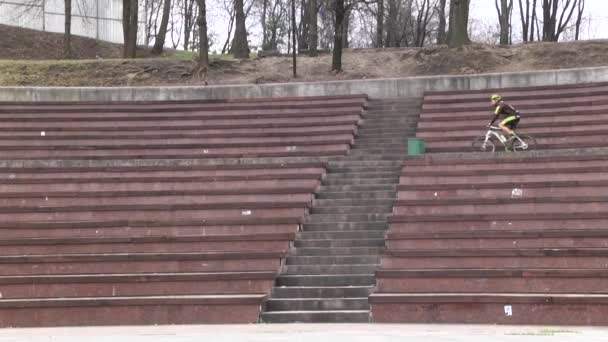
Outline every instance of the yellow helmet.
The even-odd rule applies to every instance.
[[[489,98],[493,101],[499,101],[503,98],[498,94],[494,94]]]

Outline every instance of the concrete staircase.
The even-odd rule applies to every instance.
[[[353,148],[348,156],[335,158],[329,162],[326,176],[316,196],[313,206],[288,254],[283,270],[276,282],[261,318],[262,322],[370,322],[368,297],[375,284],[374,273],[380,262],[380,255],[384,249],[384,235],[387,228],[387,216],[391,214],[403,159],[407,152],[406,138],[414,134],[421,101],[416,98],[370,100],[362,124],[358,130]]]

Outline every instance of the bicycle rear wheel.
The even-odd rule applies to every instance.
[[[517,136],[521,139],[521,141],[516,139],[511,147],[512,151],[527,151],[532,150],[536,148],[536,141],[533,137],[526,134],[522,134]]]
[[[472,143],[472,147],[474,151],[491,152],[495,152],[495,145],[491,139],[489,139],[485,141],[485,136],[481,136],[475,138]]]

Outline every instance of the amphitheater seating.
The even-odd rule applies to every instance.
[[[376,273],[377,285],[369,300],[373,319],[378,322],[412,322],[601,325],[608,324],[608,299],[606,266],[608,262],[608,178],[608,159],[606,134],[608,130],[608,84],[584,84],[563,86],[431,93],[425,94],[416,136],[425,140],[429,154],[421,158],[408,158],[404,163],[386,238],[387,250]],[[519,131],[536,137],[539,152],[508,154],[469,154],[473,137],[482,135],[492,114],[488,98],[491,93],[500,93],[522,112],[523,119]],[[438,152],[456,152],[452,154],[433,154]]]
[[[358,123],[366,98],[362,96],[343,96],[339,97],[318,97],[271,99],[264,99],[256,101],[230,100],[203,101],[119,103],[79,103],[63,104],[41,103],[5,103],[0,105],[0,152],[3,158],[44,160],[61,159],[131,159],[220,158],[316,156],[344,155],[352,141],[353,127]]]
[[[473,138],[484,134],[486,125],[492,117],[489,95],[496,91],[522,112],[522,122],[518,130],[531,135],[536,138],[539,149],[553,149],[599,147],[608,146],[608,142],[605,138],[608,127],[608,83],[520,88],[494,90],[437,92],[425,94],[416,136],[425,140],[428,152],[457,152],[470,149]]]
[[[262,302],[273,286],[275,277],[324,173],[326,156],[347,153],[366,99],[362,96],[197,102],[38,104],[0,104],[0,138],[2,161],[0,185],[0,327],[126,324],[248,323],[257,321]]]
[[[547,155],[521,154],[502,156],[461,154],[407,159],[403,167],[398,193],[386,238],[387,251],[377,272],[377,287],[370,299],[373,320],[377,322],[420,322],[536,324],[608,324],[608,271],[608,215],[607,186],[608,156],[604,153],[572,153],[555,151]]]

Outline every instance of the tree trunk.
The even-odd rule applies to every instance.
[[[247,35],[245,20],[244,7],[243,0],[235,0],[235,10],[236,20],[235,35],[232,44],[231,48],[231,52],[235,58],[244,59],[249,58],[249,53],[250,51],[248,46]]]
[[[510,17],[511,19],[512,8],[513,4],[512,0],[500,0],[500,7],[498,1],[499,0],[495,0],[495,4],[498,16],[500,28],[500,45],[509,45],[509,40],[511,24]]]
[[[398,41],[397,37],[400,31],[401,31],[398,27],[397,21],[399,8],[397,0],[389,0],[389,5],[388,14],[386,39],[385,43],[386,47],[398,47]]]
[[[202,77],[204,77],[204,84],[207,85],[207,77],[209,65],[208,50],[208,37],[207,32],[206,9],[206,4],[205,0],[197,0],[198,5],[199,9],[198,21],[199,35],[199,52],[198,67]]]
[[[71,47],[71,24],[72,14],[71,16],[72,10],[72,0],[65,0],[65,19],[64,26],[65,24],[64,37],[64,59],[68,59],[72,58]]]
[[[580,35],[580,31],[583,15],[585,4],[585,0],[579,0],[578,5],[578,11],[577,20],[575,26],[575,40],[579,40]]]
[[[536,10],[537,0],[533,0],[532,11],[531,21],[530,26],[530,37],[528,41],[532,42],[533,41],[535,40],[535,29],[538,30],[538,26],[536,22],[537,18],[537,14]],[[538,39],[540,35],[536,35],[536,39]]]
[[[335,6],[335,27],[334,42],[332,58],[332,71],[341,72],[342,70],[341,57],[342,59],[343,23],[345,11],[344,4],[344,0],[336,0]]]
[[[343,29],[342,36],[342,48],[349,48],[349,42],[348,38],[350,22],[350,16],[351,12],[349,8],[345,10],[344,18],[342,24]]]
[[[123,33],[124,41],[123,58],[135,58],[136,54],[138,26],[138,0],[123,0]]]
[[[318,27],[317,20],[318,16],[317,7],[317,0],[309,0],[309,26],[308,45],[309,55],[314,57],[318,54],[317,50],[318,44]]]
[[[162,53],[165,41],[171,8],[171,0],[165,0],[164,3],[163,14],[160,27],[158,31],[156,36],[155,43],[151,51],[151,55],[159,55]]]
[[[377,13],[376,18],[377,22],[376,35],[376,45],[375,43],[376,48],[382,48],[383,46],[383,38],[384,34],[383,30],[384,20],[384,0],[378,0],[377,3]]]
[[[267,45],[268,41],[267,32],[267,26],[266,19],[268,4],[268,0],[263,0],[262,14],[261,18],[262,32],[262,49],[264,49]]]
[[[446,0],[440,0],[438,7],[436,9],[438,13],[439,20],[438,27],[437,40],[437,44],[445,44],[447,39],[446,38],[446,14],[445,10],[446,4]]]
[[[471,43],[468,34],[468,21],[470,0],[452,0],[450,3],[450,16],[449,20],[448,43],[449,47],[457,47]]]
[[[301,0],[300,20],[298,40],[297,45],[299,50],[297,51],[308,50],[308,46],[310,25],[309,24],[310,16],[309,12],[310,8],[306,0]]]

